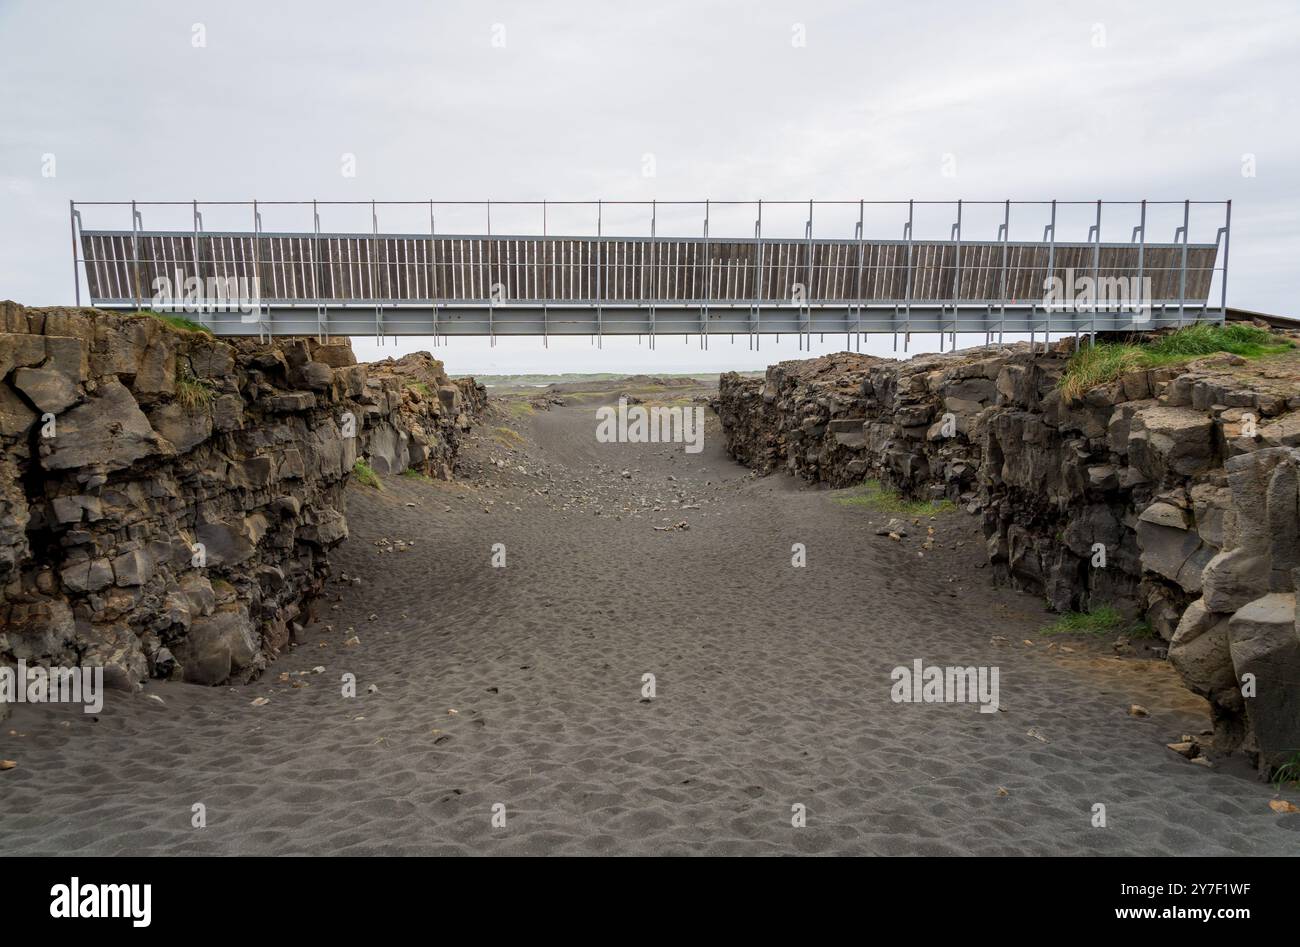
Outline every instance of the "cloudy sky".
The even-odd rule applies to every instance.
[[[1300,315],[1300,6],[1292,0],[1219,2],[765,2],[304,2],[23,2],[0,0],[0,296],[37,306],[72,302],[68,200],[322,200],[837,199],[1234,199],[1229,303],[1246,308]],[[453,372],[692,370],[756,367],[799,354],[788,336],[757,353],[717,338],[707,353],[679,339],[650,352],[629,339],[594,350],[584,337],[542,349],[539,340],[459,340],[438,351]],[[381,349],[360,341],[366,356],[428,347],[424,340],[402,339]],[[501,207],[493,227],[524,230],[534,223]],[[87,217],[86,226],[129,227],[128,213]],[[267,218],[267,228],[310,229],[287,214]],[[1212,237],[1218,220],[1194,220],[1193,239]],[[713,230],[749,233],[751,212]],[[593,222],[573,218],[550,227],[589,233]],[[332,222],[340,229],[368,228],[368,214]],[[208,226],[248,227],[212,212]],[[878,236],[894,236],[902,221],[881,221]],[[627,214],[625,229],[645,228],[644,213]],[[172,224],[156,214],[146,226]]]

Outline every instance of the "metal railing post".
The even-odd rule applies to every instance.
[[[711,202],[707,198],[705,204],[705,214],[703,226],[703,241],[705,276],[704,302],[701,308],[700,341],[700,349],[708,349],[708,344],[706,333],[710,299],[712,288],[712,270],[709,241],[710,212]]]
[[[372,198],[372,234],[370,244],[370,252],[371,290],[375,313],[375,323],[376,339],[379,344],[383,344],[383,327],[382,314],[379,297],[377,274],[377,242],[378,232],[376,202]]]
[[[198,203],[196,198],[192,203],[193,231],[193,258],[196,278],[198,286],[198,303],[197,310],[201,314],[206,312],[206,297],[205,288],[201,267],[200,236],[203,225],[202,216],[198,208]],[[199,322],[203,322],[201,315]]]
[[[80,273],[78,263],[78,252],[77,229],[78,214],[75,207],[75,201],[70,199],[69,203],[70,209],[70,227],[74,274],[74,294],[76,307],[80,308]],[[88,291],[89,289],[89,278],[88,280]]]
[[[1139,239],[1138,254],[1137,294],[1139,298],[1139,305],[1138,312],[1140,312],[1143,303],[1141,298],[1145,287],[1145,238],[1147,207],[1147,200],[1142,200],[1140,204],[1140,219],[1139,224],[1134,230],[1133,237]],[[1144,302],[1153,315],[1152,300],[1148,299]]]
[[[804,308],[806,312],[806,322],[802,311],[799,318],[800,350],[804,349],[806,341],[806,349],[810,352],[811,344],[811,314],[814,273],[813,257],[814,251],[812,235],[813,231],[814,201],[810,199],[806,227],[807,267],[807,282],[804,293]],[[805,341],[804,335],[805,331],[808,335]]]
[[[1050,235],[1047,275],[1049,280],[1055,278],[1054,262],[1056,235],[1057,202],[1055,198],[1051,202],[1051,214],[1049,227]],[[1049,350],[1050,342],[1052,307],[1045,304],[1045,312],[1044,355]],[[1032,349],[1032,333],[1031,335],[1031,351]],[[1047,239],[1047,232],[1043,239]],[[1045,283],[1044,290],[1047,288]]]
[[[266,261],[265,262],[269,264],[271,277],[266,282],[266,288],[272,291],[275,289],[276,259],[276,247],[274,238],[268,237]],[[268,301],[267,311],[268,327],[270,323],[270,306]],[[259,298],[264,297],[263,288],[259,283]],[[267,296],[268,299],[273,297]]]
[[[905,237],[907,241],[907,268],[906,275],[905,308],[904,350],[907,353],[910,342],[913,268],[914,200],[908,200],[908,220],[905,226]]]
[[[1099,303],[1101,231],[1102,215],[1102,200],[1098,199],[1096,203],[1096,213],[1095,222],[1093,226],[1095,239],[1094,244],[1093,279],[1093,304],[1090,316],[1090,324],[1089,341],[1090,345],[1095,344],[1096,324],[1096,316]],[[1078,336],[1076,331],[1076,351],[1078,347]]]
[[[1226,321],[1226,305],[1228,270],[1232,200],[1228,199],[1225,206],[1224,247],[1223,272],[1221,283],[1221,301],[1220,314],[1221,322]]]
[[[1003,338],[1005,329],[1006,305],[1008,294],[1009,240],[1009,229],[1011,202],[1008,198],[1004,205],[1004,221],[999,229],[999,237],[1002,243],[1002,272],[1000,296],[1001,300],[998,337],[999,345],[1003,344]]]
[[[313,295],[316,301],[316,306],[318,337],[323,344],[328,335],[328,311],[324,303],[322,284],[323,267],[318,206],[318,200],[312,199],[313,229],[312,253],[313,259]]]
[[[603,343],[602,278],[602,248],[603,214],[603,202],[598,200],[596,255],[596,273],[597,321],[597,348],[603,348]]]
[[[486,239],[483,246],[483,251],[486,255],[486,260],[483,260],[488,293],[488,331],[490,348],[495,346],[494,323],[495,299],[495,285],[493,268],[494,260],[494,249],[491,237],[491,203],[489,199],[485,204],[486,212]]]
[[[138,223],[142,223],[142,219],[137,209],[137,201],[131,200],[132,226],[133,281],[134,285],[136,306],[137,310],[142,309],[141,300],[139,254],[139,230]]]
[[[258,203],[255,198],[252,202],[254,225],[252,242],[254,283],[257,287],[259,300],[257,315],[259,341],[265,341],[265,325],[262,315],[260,301],[261,294],[260,287],[261,277],[260,254],[260,242],[261,222],[260,213],[258,209]],[[240,310],[242,319],[243,309],[238,303],[236,308]]]
[[[649,345],[652,350],[656,349],[657,333],[656,319],[657,315],[657,301],[659,297],[659,277],[657,253],[657,201],[652,199],[651,236],[650,256],[651,262],[651,299],[649,317]]]
[[[952,225],[951,236],[954,242],[954,280],[952,296],[953,320],[951,338],[951,350],[955,351],[956,343],[958,312],[958,301],[960,297],[961,262],[961,246],[962,200],[957,200],[957,221]],[[942,321],[940,327],[940,351],[943,352]]]
[[[1182,234],[1182,242],[1179,287],[1179,327],[1183,326],[1185,318],[1186,286],[1188,255],[1188,245],[1190,214],[1190,200],[1184,200],[1184,209],[1183,224],[1180,229]]]
[[[761,313],[764,296],[763,264],[764,260],[764,250],[761,231],[762,223],[762,199],[757,203],[757,215],[755,224],[756,258],[757,267],[755,293],[755,309],[753,322],[751,347],[756,351],[761,349]]]
[[[544,246],[548,247],[551,260],[551,280],[549,281],[548,292],[544,298],[542,307],[543,317],[543,332],[544,348],[549,348],[549,299],[553,297],[555,290],[556,267],[554,250],[546,241],[548,232],[547,211],[547,201],[542,200],[542,223]]]
[[[439,343],[439,308],[438,303],[440,286],[437,285],[437,266],[435,260],[437,253],[436,230],[436,221],[434,203],[430,198],[429,205],[430,233],[430,247],[429,251],[430,269],[430,292],[433,324],[434,342],[435,348]]]
[[[864,201],[860,198],[859,205],[859,220],[857,224],[858,260],[855,288],[856,305],[855,312],[855,332],[858,352],[861,348],[861,327],[864,298],[862,282],[865,251],[865,233],[864,229],[865,219]]]

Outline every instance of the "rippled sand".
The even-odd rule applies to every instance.
[[[426,853],[1285,854],[1300,851],[1300,819],[1270,812],[1271,790],[1228,767],[1207,771],[1169,752],[1163,744],[1208,726],[1205,704],[1181,688],[1168,666],[1078,646],[1071,654],[1037,633],[1050,619],[1034,596],[990,588],[976,519],[959,512],[936,521],[938,548],[919,557],[917,535],[898,543],[873,533],[882,515],[842,505],[781,475],[755,481],[724,456],[714,427],[702,455],[657,445],[598,445],[592,405],[558,408],[523,420],[524,449],[485,425],[467,448],[467,459],[497,457],[510,463],[456,485],[388,477],[383,492],[350,488],[350,539],[335,555],[335,580],[303,642],[253,685],[218,689],[151,682],[167,705],[115,693],[96,721],[70,708],[19,707],[0,733],[0,755],[20,765],[0,775],[0,846],[6,853]],[[920,657],[928,664],[998,665],[1003,712],[982,715],[972,706],[891,703],[890,670]],[[664,500],[665,511],[634,516],[622,510],[643,498]],[[381,552],[376,540],[414,540],[408,552]],[[806,544],[807,568],[791,567],[791,544]],[[491,568],[492,544],[505,543],[507,568]],[[358,697],[341,696],[343,673],[356,675]],[[641,699],[646,673],[655,675],[655,699]],[[196,802],[206,807],[206,828],[191,826]],[[791,826],[794,805],[806,806],[807,826]],[[1097,803],[1106,808],[1107,827],[1092,827]],[[497,803],[504,805],[505,827],[491,823]],[[1128,715],[1132,702],[1150,709],[1147,718]],[[680,490],[693,510],[667,503]],[[690,529],[655,531],[685,519]]]

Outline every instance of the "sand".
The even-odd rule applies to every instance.
[[[350,538],[335,555],[335,577],[305,640],[252,685],[216,688],[151,681],[146,697],[114,694],[95,720],[73,708],[20,706],[0,732],[0,755],[20,765],[0,775],[0,849],[13,854],[987,854],[1288,854],[1300,851],[1300,818],[1269,811],[1273,791],[1230,762],[1207,770],[1168,751],[1164,744],[1208,727],[1206,704],[1181,688],[1169,666],[1038,634],[1052,620],[1034,596],[990,587],[976,518],[959,511],[935,521],[937,548],[918,557],[919,536],[896,542],[873,531],[886,517],[778,475],[758,480],[726,457],[713,417],[703,454],[686,455],[679,445],[597,444],[593,403],[571,404],[510,421],[527,439],[521,444],[489,422],[467,444],[462,483],[386,477],[383,490],[349,487]],[[1002,711],[984,715],[974,705],[892,703],[890,670],[919,658],[929,664],[998,665]],[[791,567],[791,544],[806,544],[807,568]],[[342,697],[342,674],[356,675],[358,697]],[[505,544],[506,568],[491,567],[493,543]],[[642,700],[643,674],[655,674],[656,697]],[[1105,805],[1107,826],[1093,827],[1093,805]],[[626,513],[644,497],[661,512]],[[805,806],[806,826],[791,825],[793,805]],[[194,828],[194,804],[203,804],[207,825]],[[494,805],[504,805],[505,826],[493,826]]]

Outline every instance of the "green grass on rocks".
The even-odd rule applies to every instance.
[[[165,324],[174,329],[192,332],[200,332],[211,335],[211,330],[207,327],[177,314],[169,313],[162,313],[151,310],[138,310],[134,315],[152,318]]]
[[[1121,632],[1132,638],[1142,638],[1151,637],[1154,632],[1145,622],[1127,622],[1117,609],[1104,604],[1086,612],[1072,612],[1064,614],[1053,624],[1042,629],[1040,633],[1046,635],[1071,634],[1093,634],[1098,635]]]
[[[1072,356],[1058,386],[1066,398],[1078,398],[1093,388],[1107,383],[1129,372],[1177,364],[1220,352],[1232,353],[1249,359],[1287,352],[1295,346],[1290,340],[1280,339],[1264,329],[1252,325],[1231,323],[1223,325],[1201,324],[1186,327],[1144,343],[1126,342],[1103,342],[1083,347]]]
[[[357,459],[353,468],[353,475],[357,481],[363,485],[371,487],[377,490],[382,490],[382,484],[377,474],[370,465],[361,459]]]
[[[956,510],[955,504],[946,499],[939,501],[911,500],[885,488],[877,480],[867,479],[860,486],[840,492],[834,499],[838,505],[864,508],[874,511],[912,517],[935,515]]]

